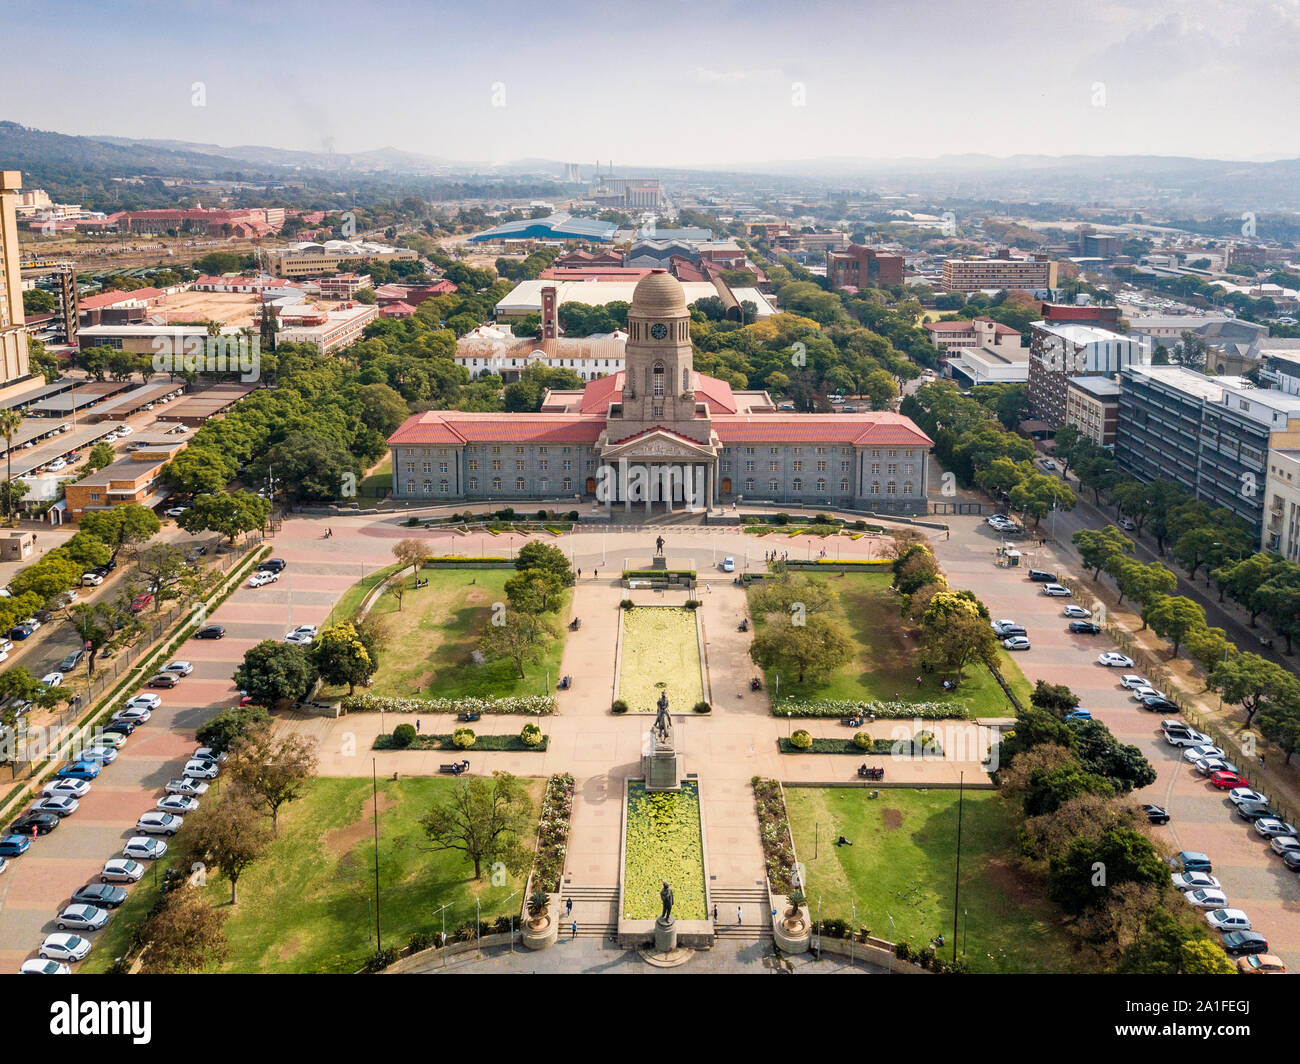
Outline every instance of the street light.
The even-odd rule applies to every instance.
[[[513,955],[515,951],[514,946],[514,916],[512,904],[513,899],[519,894],[519,889],[511,894],[507,900],[508,912],[510,924],[510,951]]]
[[[441,946],[440,950],[443,956],[443,966],[446,967],[445,948],[447,939],[446,930],[446,918],[445,911],[450,907],[450,903],[446,903],[439,909],[434,911],[433,916],[437,916],[441,913],[442,921]]]

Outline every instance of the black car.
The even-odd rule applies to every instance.
[[[1223,935],[1222,944],[1225,951],[1235,956],[1264,953],[1268,952],[1268,942],[1263,935],[1255,931],[1231,931]]]
[[[73,671],[84,659],[86,655],[85,651],[81,649],[76,649],[71,652],[63,659],[58,668],[60,672],[67,673]]]
[[[44,609],[40,609],[33,612],[32,616],[42,625],[50,622],[54,616],[52,612]]]
[[[130,736],[137,726],[134,722],[127,720],[113,722],[102,729],[107,734],[120,734],[126,736]]]
[[[1040,570],[1031,569],[1027,572],[1029,581],[1044,583],[1053,583],[1057,582],[1056,574]]]
[[[1282,819],[1282,813],[1274,809],[1265,802],[1242,802],[1236,806],[1236,813],[1241,819],[1252,822],[1258,819]]]
[[[1140,702],[1144,709],[1155,712],[1179,712],[1179,706],[1175,703],[1165,698],[1153,695],[1143,697]]]
[[[260,563],[256,568],[260,571],[266,571],[278,574],[286,568],[287,564],[285,560],[277,558],[271,558],[264,562]]]
[[[1095,635],[1102,633],[1102,627],[1094,622],[1081,620],[1074,620],[1068,625],[1068,629],[1071,633]]]
[[[117,567],[117,563],[113,559],[103,565],[94,567],[91,571],[100,576],[105,577]]]
[[[91,883],[83,886],[72,894],[71,899],[73,903],[89,904],[101,908],[111,910],[120,907],[129,896],[127,891],[121,887],[103,883]]]
[[[36,835],[46,835],[53,831],[60,823],[60,819],[57,815],[50,813],[28,813],[11,824],[8,833],[22,835],[30,837],[34,829]]]
[[[1146,805],[1142,808],[1150,824],[1165,824],[1169,822],[1170,818],[1168,811],[1161,807],[1156,805]]]
[[[224,637],[225,633],[224,626],[214,624],[204,626],[196,631],[194,638],[199,639],[220,639]]]
[[[1283,853],[1281,857],[1283,864],[1290,870],[1300,872],[1300,850],[1291,849]]]

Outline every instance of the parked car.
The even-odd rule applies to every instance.
[[[59,961],[34,958],[23,961],[19,970],[19,974],[40,974],[44,975],[71,974],[71,970],[68,964]]]
[[[1096,635],[1101,634],[1103,630],[1101,625],[1090,621],[1074,620],[1069,623],[1068,630],[1074,634],[1079,634]]]
[[[38,950],[40,958],[72,962],[80,961],[88,955],[92,945],[89,940],[73,934],[56,933],[47,936]]]
[[[1268,798],[1260,792],[1248,787],[1232,789],[1228,795],[1229,800],[1236,805],[1248,803],[1257,803],[1268,804]]]
[[[1286,974],[1287,970],[1283,962],[1275,955],[1265,953],[1263,954],[1254,954],[1242,957],[1237,960],[1237,968],[1239,973],[1246,974]]]
[[[104,731],[94,737],[94,745],[105,745],[113,747],[115,749],[120,749],[126,743],[126,737],[120,733],[116,732],[110,732]]]
[[[137,723],[127,720],[122,720],[118,721],[111,721],[104,729],[104,734],[119,734],[125,736],[130,736],[137,727]]]
[[[1168,823],[1171,818],[1167,810],[1157,805],[1151,804],[1143,806],[1143,810],[1150,824],[1162,825]]]
[[[141,709],[152,710],[158,708],[161,704],[162,700],[160,696],[149,692],[142,692],[129,699],[125,708],[130,709]]]
[[[1045,583],[1041,590],[1041,594],[1051,597],[1068,597],[1072,594],[1070,590],[1062,585],[1054,583]]]
[[[313,642],[314,637],[309,634],[295,631],[286,634],[283,642],[288,645],[307,646]]]
[[[1184,899],[1195,908],[1206,909],[1221,909],[1227,906],[1227,896],[1222,890],[1209,888],[1202,888],[1184,892]]]
[[[176,506],[168,509],[164,512],[166,517],[174,519],[178,519],[186,513],[188,508],[181,506]]]
[[[1222,931],[1246,931],[1251,930],[1251,923],[1246,913],[1239,909],[1220,908],[1206,912],[1206,918],[1212,928]]]
[[[108,911],[89,904],[73,904],[64,908],[55,919],[55,925],[60,930],[73,929],[94,931],[104,927],[110,916]]]
[[[134,836],[128,839],[122,850],[122,857],[127,858],[153,860],[161,858],[167,851],[169,845],[161,839],[144,836]]]
[[[209,784],[199,779],[194,779],[186,777],[182,777],[168,781],[164,788],[167,794],[185,796],[200,797],[208,791]]]
[[[156,804],[157,809],[162,812],[182,816],[197,810],[199,804],[197,799],[179,794],[168,794],[158,800]]]
[[[278,558],[272,558],[260,563],[257,567],[259,570],[278,573],[282,571],[286,568],[287,564],[285,560]]]
[[[189,661],[181,660],[176,660],[165,666],[161,671],[164,672],[172,673],[178,676],[187,676],[191,674],[193,670],[193,666]]]
[[[64,766],[56,774],[59,778],[66,779],[94,780],[103,768],[100,763],[83,759]]]
[[[1031,649],[1031,643],[1027,636],[1018,635],[1003,640],[1002,646],[1009,651],[1025,651]]]
[[[1270,839],[1269,844],[1274,853],[1283,856],[1292,852],[1300,853],[1300,839],[1293,835],[1279,835]]]
[[[60,673],[67,673],[72,671],[86,658],[86,651],[82,649],[75,649],[65,656],[60,663],[59,667]]]
[[[735,559],[731,556],[725,556],[721,564],[722,571],[727,573],[734,572],[735,568]]]
[[[1089,611],[1083,607],[1073,603],[1065,605],[1063,612],[1064,617],[1077,619],[1090,619],[1091,615]]]
[[[145,867],[137,861],[120,858],[114,858],[106,862],[100,874],[101,883],[131,883],[138,882],[144,874]]]
[[[1089,710],[1081,708],[1076,708],[1070,712],[1063,718],[1066,723],[1074,721],[1084,721],[1093,719],[1091,712]]]
[[[228,759],[228,753],[224,751],[218,751],[211,747],[207,746],[199,746],[190,756],[190,760],[199,760],[212,761],[223,765]]]
[[[1249,781],[1237,773],[1225,771],[1217,771],[1211,773],[1208,778],[1211,783],[1216,789],[1227,790],[1243,786],[1249,786]]]
[[[79,806],[79,799],[70,795],[47,795],[37,799],[29,809],[29,813],[48,813],[60,818],[65,818],[75,812]]]
[[[224,626],[213,624],[201,627],[195,633],[194,638],[199,639],[220,639],[224,637],[225,633]]]
[[[8,858],[20,856],[30,848],[31,842],[30,836],[8,834],[0,838],[0,856]]]
[[[1161,696],[1145,696],[1138,700],[1141,707],[1146,710],[1153,712],[1179,712],[1180,708],[1177,704]]]
[[[49,796],[64,795],[79,799],[89,792],[91,788],[90,783],[81,780],[63,779],[57,779],[45,784],[42,791],[42,795]]]
[[[1243,802],[1235,806],[1235,812],[1241,819],[1252,822],[1262,818],[1280,818],[1280,812],[1272,807],[1266,802]]]
[[[278,573],[269,571],[256,571],[249,577],[248,586],[251,588],[257,588],[278,581]]]
[[[1209,742],[1210,737],[1193,729],[1188,728],[1184,730],[1164,729],[1165,739],[1168,744],[1177,747],[1186,747]]]
[[[1121,679],[1120,686],[1128,690],[1137,690],[1138,688],[1150,686],[1148,682],[1143,676],[1135,674],[1125,674]]]
[[[219,772],[219,766],[214,762],[208,761],[190,760],[183,769],[183,776],[194,779],[215,779]]]
[[[1044,583],[1052,583],[1056,582],[1056,574],[1042,570],[1030,569],[1027,574],[1029,581]]]
[[[180,677],[177,674],[169,672],[160,672],[151,677],[147,685],[152,688],[162,688],[167,689],[174,688],[179,682]]]
[[[1148,684],[1143,685],[1132,689],[1131,697],[1136,701],[1140,701],[1146,698],[1157,698],[1164,699],[1168,698],[1161,692]]]
[[[1185,891],[1199,889],[1223,889],[1220,881],[1214,876],[1201,872],[1185,872],[1181,873],[1174,873],[1171,878],[1175,888]]]
[[[120,723],[124,722],[136,725],[147,723],[151,716],[151,711],[143,706],[125,708],[114,713],[112,719],[113,723]]]
[[[1114,667],[1129,668],[1133,667],[1134,663],[1132,659],[1124,655],[1117,652],[1110,651],[1101,653],[1097,660],[1100,665],[1107,667]]]
[[[22,641],[27,639],[36,631],[38,626],[31,626],[24,623],[12,627],[9,631],[9,638],[15,641]]]
[[[992,623],[991,627],[998,637],[1004,639],[1016,636],[1027,636],[1027,631],[1024,626],[1009,620],[1000,620]]]
[[[1222,756],[1224,751],[1212,743],[1197,743],[1185,748],[1183,752],[1183,761],[1194,762],[1204,757],[1215,756]]]
[[[31,836],[37,835],[42,836],[51,833],[58,827],[61,818],[53,813],[45,812],[29,812],[22,815],[10,825],[8,833]]]
[[[1192,851],[1181,851],[1171,860],[1175,867],[1182,871],[1200,871],[1208,873],[1213,872],[1210,858],[1203,853]]]
[[[1225,951],[1234,956],[1238,956],[1267,953],[1269,945],[1264,935],[1254,931],[1244,930],[1240,931],[1230,931],[1224,934],[1222,940],[1222,945]]]
[[[1220,771],[1237,773],[1239,769],[1235,764],[1221,757],[1204,757],[1196,760],[1193,764],[1196,772],[1200,775],[1208,777],[1213,772]]]
[[[118,758],[118,750],[110,746],[93,746],[82,751],[82,760],[106,764],[111,764]]]
[[[172,836],[183,826],[183,818],[174,814],[157,810],[151,810],[141,815],[137,820],[136,829],[144,834]]]
[[[1136,531],[1136,524],[1128,517],[1122,517],[1119,522],[1119,527],[1125,531]]]
[[[1288,836],[1294,838],[1297,834],[1296,826],[1274,817],[1262,817],[1254,820],[1254,829],[1261,837],[1269,839]]]
[[[152,593],[148,592],[144,592],[137,596],[132,602],[130,608],[132,613],[138,613],[142,611],[151,603],[153,598]]]

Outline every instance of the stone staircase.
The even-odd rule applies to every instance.
[[[773,938],[768,894],[764,886],[745,887],[715,886],[710,889],[710,901],[717,907],[718,915],[715,931],[718,939],[733,940],[766,941]],[[741,923],[734,922],[737,908],[741,909]]]
[[[565,885],[561,893],[561,915],[560,938],[571,937],[570,925],[575,919],[578,924],[578,937],[593,938],[605,938],[615,934],[617,929],[619,890],[617,886],[599,886]],[[571,899],[573,903],[572,915],[565,915],[565,905]]]

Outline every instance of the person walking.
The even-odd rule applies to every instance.
[[[572,910],[573,906],[573,902],[571,897],[566,900],[566,917],[571,917]]]
[[[737,925],[741,925],[743,921],[742,918],[742,909],[739,905],[737,908]]]
[[[916,684],[919,689],[922,686],[923,680],[922,676],[918,675],[917,674],[916,678]]]
[[[706,581],[706,593],[711,593],[711,585],[710,583]]]
[[[597,579],[598,577],[598,570],[594,569],[593,570],[593,580]]]
[[[582,572],[581,568],[577,568],[577,579],[581,579]]]
[[[715,925],[718,921],[719,916],[717,903],[715,903],[713,907],[712,914]]]
[[[578,926],[576,920],[571,923],[571,941],[575,939],[577,934]]]
[[[421,730],[421,722],[420,718],[416,718],[416,727],[417,735]]]

